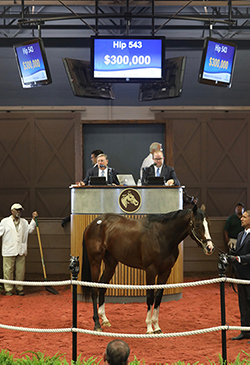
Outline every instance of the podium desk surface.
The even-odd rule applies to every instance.
[[[71,185],[71,214],[100,214],[107,213],[130,214],[163,214],[180,209],[182,209],[183,197],[183,191],[182,187],[150,186],[82,186]]]

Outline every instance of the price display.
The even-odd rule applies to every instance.
[[[39,81],[46,80],[47,76],[39,43],[34,43],[31,45],[27,45],[21,46],[16,48],[16,51],[20,68],[21,76],[24,83],[34,82]]]
[[[94,78],[139,78],[160,79],[162,76],[162,40],[160,39],[112,39],[95,38],[94,41]]]
[[[206,56],[203,73],[203,78],[208,80],[212,80],[216,82],[221,82],[230,83],[232,72],[234,58],[235,52],[235,47],[229,45],[225,45],[221,43],[215,41],[209,40],[208,43]]]

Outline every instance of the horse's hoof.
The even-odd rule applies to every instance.
[[[103,331],[101,327],[97,327],[99,328],[94,328],[94,331],[101,332]]]
[[[102,322],[102,325],[107,327],[111,327],[111,325],[109,321],[104,321],[106,322]]]
[[[155,332],[151,331],[147,331],[146,334],[153,334]]]
[[[156,330],[155,329],[154,334],[161,334],[162,332],[162,330],[160,329]]]

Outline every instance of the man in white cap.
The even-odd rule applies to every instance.
[[[154,152],[158,151],[162,151],[162,144],[158,142],[154,142],[150,145],[149,149],[149,153],[150,152],[148,156],[143,160],[140,170],[140,178],[142,181],[143,177],[143,169],[148,167],[152,165],[154,163],[153,156]]]
[[[12,215],[1,220],[0,225],[0,236],[2,236],[2,245],[3,267],[4,280],[14,280],[14,270],[15,272],[15,281],[24,281],[25,273],[25,258],[27,254],[27,246],[28,234],[35,230],[36,225],[35,218],[39,215],[36,211],[32,213],[32,219],[30,223],[25,219],[21,217],[21,213],[24,209],[20,203],[14,203],[11,207],[11,211]],[[4,284],[5,290],[5,294],[10,296],[13,295],[13,284]],[[16,294],[22,296],[24,294],[22,285],[18,284],[16,287]]]

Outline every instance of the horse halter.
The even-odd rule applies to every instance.
[[[212,240],[210,239],[200,239],[197,235],[195,231],[193,219],[192,221],[192,217],[189,224],[191,229],[191,233],[195,239],[196,240],[200,243],[203,248],[203,249],[206,253],[206,250],[207,252],[206,243],[210,241],[212,242]]]

